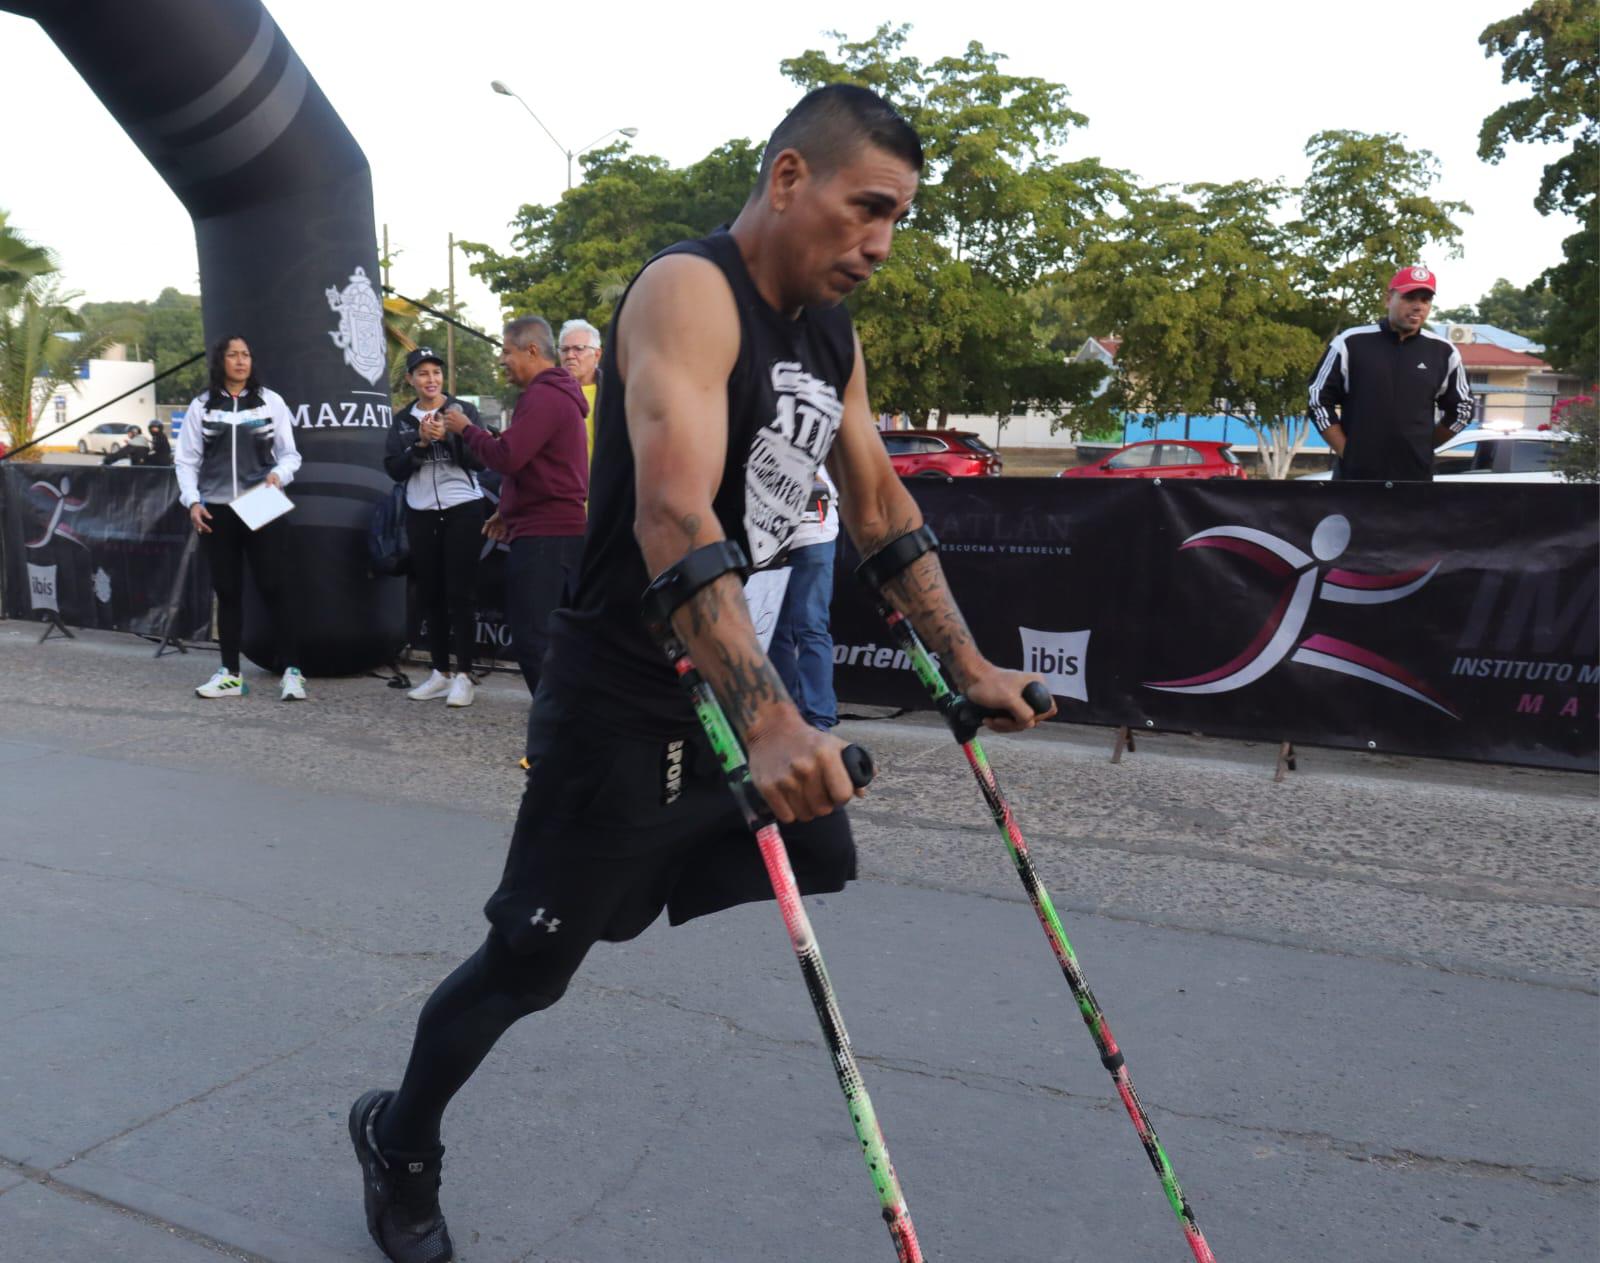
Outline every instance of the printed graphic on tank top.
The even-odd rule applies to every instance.
[[[746,464],[744,523],[750,559],[757,569],[767,564],[787,547],[808,506],[817,471],[832,444],[840,422],[843,406],[836,389],[791,360],[771,364],[770,378],[778,409],[772,420],[753,435]]]

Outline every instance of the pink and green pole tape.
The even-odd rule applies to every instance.
[[[983,719],[993,714],[963,699],[951,689],[908,620],[885,604],[879,609],[960,743],[1082,1016],[1151,1163],[1197,1263],[1215,1263],[1215,1258],[1199,1227],[1149,1117],[1134,1091],[1121,1051],[1085,978],[1047,890],[1036,875],[1026,843],[984,752],[975,735]],[[1049,709],[1050,698],[1041,685],[1033,684],[1023,695],[1038,714]]]
[[[877,1194],[879,1205],[900,1263],[923,1263],[923,1256],[889,1152],[858,1065],[779,830],[767,806],[756,793],[742,747],[709,685],[699,674],[681,641],[672,636],[663,638],[663,648],[691,698],[698,717],[755,837],[823,1035]],[[872,775],[871,758],[863,748],[852,745],[844,751],[846,767],[857,786],[868,784]]]

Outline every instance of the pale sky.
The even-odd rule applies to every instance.
[[[1125,0],[1121,3],[882,4],[875,0],[770,7],[716,0],[685,6],[569,0],[551,9],[483,0],[268,0],[270,10],[363,148],[372,167],[378,220],[389,224],[396,288],[413,295],[445,284],[447,234],[509,248],[509,222],[520,203],[553,201],[565,189],[566,158],[513,99],[491,93],[490,79],[506,80],[565,145],[575,148],[616,127],[639,127],[635,147],[683,166],[733,136],[764,138],[799,94],[777,65],[809,47],[832,49],[831,29],[862,40],[883,20],[912,22],[911,51],[928,62],[974,42],[1008,55],[1007,70],[1064,83],[1089,123],[1068,142],[1067,156],[1096,156],[1151,183],[1282,177],[1297,183],[1306,173],[1303,143],[1320,129],[1394,131],[1440,158],[1443,177],[1434,194],[1469,202],[1462,259],[1424,259],[1441,275],[1440,305],[1474,302],[1499,275],[1522,285],[1556,260],[1573,220],[1541,217],[1530,204],[1555,147],[1515,146],[1497,167],[1475,157],[1480,120],[1521,88],[1504,86],[1476,41],[1485,24],[1516,11],[1522,0],[1345,0],[1331,8],[1264,0]],[[0,13],[0,43],[8,52],[0,99],[14,145],[28,135],[18,120],[40,119],[40,136],[0,172],[0,201],[15,228],[57,251],[69,285],[92,300],[153,299],[165,285],[196,291],[197,265],[190,221],[178,202],[35,23]],[[498,324],[498,302],[457,260],[457,282],[475,320]]]

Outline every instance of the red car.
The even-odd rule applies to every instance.
[[[1241,479],[1247,477],[1245,469],[1227,443],[1215,441],[1161,439],[1134,443],[1094,462],[1063,470],[1058,477],[1174,478],[1197,479]]]
[[[902,477],[946,477],[999,476],[1002,471],[1002,457],[974,433],[948,430],[900,430],[880,432],[896,474]]]

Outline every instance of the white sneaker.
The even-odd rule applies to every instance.
[[[453,678],[434,669],[424,683],[408,692],[407,696],[414,700],[428,700],[442,696],[451,691]]]
[[[224,668],[219,668],[207,682],[195,689],[196,694],[203,698],[213,699],[245,696],[249,690],[248,684],[237,674],[231,673]]]
[[[306,700],[307,696],[303,676],[300,670],[294,667],[290,667],[283,673],[281,684],[281,700]]]
[[[451,682],[446,704],[449,707],[465,707],[471,705],[474,699],[475,687],[470,675],[463,671],[456,673]]]

